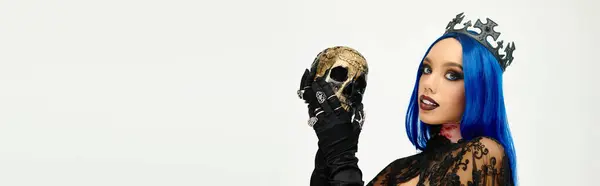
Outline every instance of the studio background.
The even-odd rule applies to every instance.
[[[404,132],[404,115],[419,63],[429,45],[442,34],[446,25],[457,13],[465,12],[466,19],[490,18],[499,24],[500,39],[516,43],[515,60],[504,74],[504,92],[507,111],[517,151],[520,185],[593,185],[600,163],[594,156],[599,153],[596,121],[599,90],[596,76],[599,28],[599,3],[591,0],[553,1],[531,0],[493,1],[282,1],[143,1],[139,0],[75,1],[62,0],[44,1],[0,1],[0,186],[100,186],[218,185],[297,186],[308,185],[317,142],[314,131],[308,127],[306,107],[296,95],[301,75],[320,51],[328,47],[342,45],[355,48],[367,58],[370,70],[364,103],[367,119],[360,139],[358,155],[365,181],[372,179],[382,168],[395,159],[416,153]]]

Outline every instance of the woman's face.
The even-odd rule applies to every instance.
[[[446,38],[436,43],[431,49],[424,60],[420,69],[422,74],[419,80],[418,98],[419,104],[419,118],[423,123],[432,124],[459,123],[463,114],[465,102],[465,94],[462,65],[462,47],[458,40],[451,38]]]

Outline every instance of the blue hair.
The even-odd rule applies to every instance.
[[[448,33],[438,38],[433,44],[431,44],[423,58],[424,59],[432,48],[438,41],[448,38],[454,38],[458,40],[462,46],[465,95],[465,109],[462,116],[460,124],[460,129],[463,139],[470,140],[477,137],[484,136],[492,138],[501,143],[509,160],[513,182],[517,186],[516,161],[516,154],[510,130],[508,125],[503,95],[502,82],[502,70],[496,58],[482,45],[477,41],[467,35],[458,33]],[[429,126],[419,120],[418,91],[419,80],[422,74],[419,69],[416,78],[416,82],[409,103],[405,121],[407,135],[412,144],[419,150],[424,150],[427,142],[430,137],[429,130]],[[422,59],[419,68],[423,62]]]

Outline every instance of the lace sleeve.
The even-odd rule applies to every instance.
[[[512,185],[510,173],[510,167],[504,151],[504,149],[500,143],[493,139],[485,137],[480,137],[467,143],[456,152],[460,161],[455,164],[451,170],[454,174],[449,174],[453,183],[460,182],[460,185],[493,186],[499,186]]]
[[[390,173],[391,167],[391,165],[394,163],[392,162],[376,175],[367,185],[367,186],[380,185],[385,185],[384,183],[386,180],[386,176],[387,178]]]
[[[397,183],[401,183],[405,182],[418,175],[418,165],[420,161],[421,154],[417,154],[409,157],[398,159],[392,162],[377,174],[366,186],[379,186],[396,185]]]

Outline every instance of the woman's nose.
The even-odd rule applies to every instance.
[[[431,74],[421,78],[425,78],[423,82],[423,87],[426,93],[435,94],[437,89],[437,87],[439,83],[439,81],[434,74]]]

